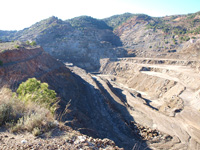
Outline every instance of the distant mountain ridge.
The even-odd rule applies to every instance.
[[[91,17],[89,16],[79,16],[81,17],[76,17],[72,19],[66,20],[66,22],[69,22],[72,26],[78,28],[82,28],[80,27],[85,28],[92,27],[100,29],[112,29],[111,27],[106,24],[107,23],[102,20],[99,20]]]
[[[104,19],[97,19],[87,16],[82,16],[67,20],[64,21],[54,16],[51,17],[38,22],[30,27],[19,31],[0,31],[0,39],[7,41],[17,40],[22,41],[33,40],[43,47],[45,51],[46,51],[53,56],[65,62],[71,62],[78,66],[88,70],[97,70],[100,66],[100,58],[112,58],[130,56],[146,56],[151,57],[155,55],[164,55],[168,53],[175,52],[187,42],[191,39],[198,40],[200,32],[200,12],[186,15],[177,15],[161,17],[153,17],[143,14],[138,14],[124,13],[126,14],[112,16]]]
[[[105,22],[86,16],[79,17],[65,21],[63,21],[54,16],[47,19],[41,21],[35,24],[30,27],[12,34],[10,40],[18,40],[22,41],[33,40],[37,42],[37,44],[41,45],[44,49],[46,51],[53,56],[65,62],[70,62],[74,63],[80,67],[90,70],[94,70],[99,68],[100,64],[100,58],[111,57],[116,57],[117,55],[121,55],[126,52],[116,47],[121,46],[120,39],[112,32],[112,28],[108,26]]]
[[[172,52],[177,52],[177,50],[190,40],[194,39],[195,40],[199,40],[200,28],[200,12],[186,15],[177,15],[162,17],[152,17],[145,15],[136,15],[130,18],[119,26],[115,28],[114,33],[119,36],[122,42],[124,47],[128,49],[129,53],[134,53],[139,56],[143,56],[152,57],[152,55],[155,55],[155,52],[160,55],[165,55],[169,52],[174,51]]]

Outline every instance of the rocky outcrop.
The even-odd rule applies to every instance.
[[[85,69],[90,70],[95,70],[99,69],[100,65],[100,58],[114,57],[126,55],[126,51],[122,48],[118,48],[118,46],[121,46],[121,42],[119,38],[113,33],[111,28],[104,23],[103,21],[95,19],[91,17],[84,16],[82,17],[78,17],[67,21],[63,21],[55,17],[51,17],[47,19],[41,21],[35,24],[30,27],[23,30],[17,32],[10,37],[10,40],[18,40],[22,41],[33,40],[43,47],[46,52],[47,52],[55,58],[62,60],[64,62],[68,62],[73,63],[78,66]]]
[[[122,24],[118,24],[114,29],[114,33],[119,36],[122,42],[124,47],[128,51],[129,55],[134,54],[138,56],[151,57],[157,56],[162,57],[168,54],[175,54],[182,49],[183,45],[189,41],[193,44],[199,37],[199,23],[198,19],[200,15],[199,12],[193,14],[187,15],[177,15],[157,18],[142,14],[131,15],[129,14],[123,14],[120,16],[113,16],[104,20],[110,25],[112,25],[120,20]]]
[[[4,39],[25,41],[30,40],[34,40],[43,47],[45,51],[52,55],[52,56],[65,62],[75,63],[74,64],[89,71],[99,70],[100,64],[100,59],[105,58],[112,58],[128,56],[139,56],[152,57],[156,56],[163,57],[167,56],[178,57],[181,52],[182,47],[189,41],[193,43],[200,38],[198,34],[200,33],[199,22],[199,11],[198,13],[187,15],[181,15],[169,16],[157,18],[142,14],[133,14],[127,13],[100,20],[87,16],[82,16],[64,21],[53,16],[47,19],[41,21],[24,30],[11,32],[7,31],[0,31],[0,38]]]
[[[31,49],[26,48],[22,48],[10,50],[5,50],[4,52],[0,53],[0,59],[3,63],[3,66],[0,67],[1,87],[5,85],[10,85],[12,89],[15,89],[19,83],[26,80],[28,78],[35,77],[39,79],[41,79],[45,77],[43,76],[49,75],[56,71],[58,71],[56,76],[55,74],[55,79],[64,76],[64,77],[68,77],[68,80],[74,80],[73,77],[70,72],[69,69],[65,68],[65,65],[53,58],[48,54],[40,47],[35,47],[37,48],[29,48]],[[60,70],[62,73],[58,74]],[[49,85],[54,85],[54,83],[53,83]],[[70,86],[70,83],[66,85]]]

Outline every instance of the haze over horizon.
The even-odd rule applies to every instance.
[[[192,0],[175,0],[177,1],[171,0],[139,0],[141,1],[135,0],[105,0],[97,1],[87,0],[83,1],[79,0],[68,1],[64,0],[56,0],[58,1],[50,0],[42,0],[44,1],[36,0],[28,3],[27,1],[23,0],[17,0],[19,1],[11,0],[1,1],[1,6],[4,6],[0,10],[0,17],[1,19],[0,30],[21,30],[30,26],[35,23],[52,16],[55,16],[63,20],[70,19],[79,16],[85,15],[93,17],[99,19],[106,18],[114,15],[126,13],[126,12],[133,13],[141,13],[146,14],[150,16],[157,17],[173,15],[193,13],[200,11],[200,1]]]

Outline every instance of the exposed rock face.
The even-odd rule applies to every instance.
[[[161,52],[165,51],[164,47],[161,46],[164,45],[165,45],[165,41],[164,34],[163,32],[159,30],[156,32],[152,29],[147,29],[148,21],[141,19],[136,16],[124,23],[120,26],[114,31],[116,35],[118,35],[121,39],[123,43],[124,47],[126,47],[129,53],[136,53],[137,56],[150,56],[155,55],[155,52]],[[168,37],[169,39],[172,37]]]
[[[198,12],[190,15],[177,15],[157,18],[142,14],[132,14],[128,13],[120,15],[112,16],[112,17],[100,20],[85,16],[77,17],[69,20],[63,21],[55,17],[51,17],[41,21],[23,30],[17,32],[15,31],[11,32],[7,31],[0,31],[0,38],[4,39],[25,41],[30,40],[34,40],[45,49],[44,50],[53,56],[65,62],[70,62],[82,68],[93,71],[99,69],[100,65],[100,58],[111,58],[129,56],[139,56],[152,57],[156,56],[163,57],[167,55],[174,54],[178,57],[177,52],[180,52],[182,47],[189,41],[193,43],[200,38],[198,35],[200,32],[199,24],[200,25],[199,19],[200,13]]]
[[[200,27],[199,18],[200,14],[198,11],[197,13],[186,15],[178,15],[162,17],[157,18],[142,14],[128,14],[128,13],[120,15],[113,16],[109,18],[103,19],[106,23],[114,28],[114,33],[119,36],[122,42],[124,47],[128,52],[130,54],[134,54],[138,56],[150,57],[157,56],[162,57],[169,53],[172,54],[176,53],[178,51],[177,49],[181,50],[182,46],[189,41],[192,43],[195,43],[196,39],[199,39]]]
[[[5,85],[9,85],[14,89],[16,88],[19,83],[26,80],[27,78],[34,77],[41,79],[48,74],[49,75],[50,75],[55,71],[57,71],[57,74],[53,75],[55,76],[55,80],[59,78],[66,77],[73,81],[74,79],[70,72],[62,63],[57,61],[53,58],[48,55],[42,48],[38,47],[32,49],[21,48],[12,50],[8,50],[1,53],[0,55],[0,59],[3,63],[3,65],[0,69],[1,85],[1,87]],[[55,83],[53,83],[49,85],[55,85]],[[65,84],[70,87],[70,84]],[[59,72],[63,72],[61,73],[59,75]]]
[[[111,28],[107,26],[104,22],[90,17],[82,17],[76,18],[69,21],[63,21],[55,17],[52,17],[37,23],[30,27],[20,31],[15,34],[13,39],[23,41],[31,40],[35,40],[38,44],[42,46],[46,52],[55,57],[65,62],[69,62],[73,63],[78,66],[88,70],[97,70],[100,66],[100,59],[103,58],[121,56],[127,53],[121,48],[116,48],[121,45],[120,39],[112,32]]]
[[[199,70],[195,67],[199,66],[199,60],[162,59],[162,58],[136,58],[126,58],[118,59],[118,61],[108,61],[106,65],[102,69],[102,73],[105,75],[98,75],[102,78],[109,80],[113,86],[122,90],[126,98],[127,106],[132,109],[129,112],[137,123],[156,129],[171,136],[170,145],[167,141],[163,146],[153,143],[151,146],[157,149],[199,149],[200,145],[199,122],[200,113],[199,90]],[[140,93],[140,98],[135,99],[135,92]]]
[[[136,143],[142,142],[141,147],[146,147],[146,144],[133,133],[131,127],[127,125],[126,120],[133,120],[124,106],[122,106],[114,101],[100,84],[98,85],[94,79],[84,71],[75,67],[74,73],[72,72],[62,63],[53,58],[39,47],[34,48],[22,48],[4,51],[5,52],[0,53],[0,58],[3,62],[3,66],[0,67],[0,86],[9,85],[14,91],[20,83],[31,77],[35,77],[43,82],[47,82],[50,86],[50,88],[55,90],[61,98],[60,105],[59,113],[63,112],[67,104],[70,103],[70,108],[69,106],[70,113],[65,114],[61,115],[64,122],[68,119],[67,124],[71,125],[74,129],[91,136],[101,138],[107,138],[111,139],[115,141],[116,145],[123,147],[127,149],[131,149]],[[76,73],[82,76],[82,78],[75,74]]]

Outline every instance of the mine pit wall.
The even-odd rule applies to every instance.
[[[198,125],[200,122],[200,115],[199,111],[200,107],[199,102],[200,83],[200,79],[198,67],[199,65],[199,61],[191,60],[160,59],[158,58],[150,59],[142,58],[121,58],[116,61],[112,60],[107,60],[106,65],[103,66],[100,71],[104,76],[122,87],[137,91],[141,93],[142,97],[148,100],[151,107],[158,109],[153,111],[150,107],[135,104],[136,102],[130,98],[127,101],[129,105],[146,115],[147,118],[151,118],[158,130],[162,131],[171,135],[171,136],[176,135],[177,139],[177,143],[181,143],[187,147],[187,149],[200,149],[200,126]],[[133,115],[134,118],[134,112]]]
[[[134,134],[132,134],[131,129],[125,124],[124,119],[119,116],[113,109],[109,107],[105,98],[101,91],[91,83],[87,83],[87,82],[80,78],[80,76],[84,76],[82,72],[79,77],[76,73],[71,72],[64,64],[58,61],[45,52],[41,48],[31,49],[27,49],[21,48],[10,51],[6,51],[0,54],[0,58],[3,62],[3,66],[0,66],[0,87],[9,86],[14,92],[18,86],[21,82],[25,81],[29,78],[34,77],[38,79],[42,82],[48,83],[51,89],[55,90],[59,97],[61,97],[61,101],[59,102],[60,108],[58,114],[62,113],[62,112],[70,100],[70,108],[71,112],[62,118],[64,121],[69,120],[69,126],[71,122],[71,124],[74,129],[80,129],[80,132],[88,135],[100,138],[107,138],[111,139],[116,142],[116,144],[126,149],[130,149],[134,146],[136,142],[141,142],[141,140],[136,138]],[[87,81],[90,77],[86,72],[85,75]],[[20,55],[17,55],[19,51]],[[144,146],[146,147],[145,141]]]
[[[0,53],[0,59],[3,63],[2,67],[1,65],[0,68],[0,85],[1,87],[6,86],[8,86],[12,88],[13,89],[17,88],[17,84],[26,79],[29,77],[34,76],[34,75],[37,70],[37,61],[32,61],[35,59],[41,55],[42,55],[44,51],[40,48],[31,49],[31,50],[23,48],[18,49],[8,50]],[[30,64],[26,63],[29,62],[30,62]]]
[[[42,54],[44,52],[42,48],[41,47],[37,47],[32,49],[22,48],[10,50],[6,50],[0,53],[0,60],[3,61],[4,65],[8,63],[22,61],[26,60],[28,58],[36,56]]]
[[[198,99],[200,94],[200,78],[199,73],[195,67],[199,63],[198,61],[176,60],[171,60],[155,58],[151,59],[147,58],[122,58],[117,61],[107,61],[106,65],[101,68],[100,72],[108,76],[112,76],[112,80],[121,85],[141,93],[144,98],[150,101],[150,105],[166,115],[170,116],[174,116],[180,112],[184,109],[184,105],[189,105],[197,111],[199,111],[200,107],[200,103]]]
[[[200,61],[198,59],[196,60],[185,60],[177,59],[157,58],[139,58],[135,57],[137,58],[119,58],[118,61],[128,62],[133,63],[151,64],[158,64],[173,65],[189,66],[191,66],[189,67],[195,68],[200,65]]]
[[[120,78],[121,82],[123,82],[129,85],[130,87],[135,88],[139,90],[144,90],[149,88],[150,89],[149,93],[153,88],[159,89],[156,91],[152,91],[157,98],[159,94],[160,95],[159,91],[158,90],[162,88],[168,91],[170,89],[167,87],[163,87],[169,84],[170,84],[169,87],[172,87],[171,84],[175,85],[175,84],[179,83],[184,86],[189,86],[192,90],[197,91],[199,87],[200,83],[199,84],[195,83],[200,81],[196,80],[195,80],[198,75],[198,67],[200,63],[199,61],[175,60],[160,59],[134,58],[121,58],[117,60],[119,61],[113,60],[109,60],[102,68],[101,66],[100,72],[104,74],[110,74]],[[151,81],[152,79],[152,85],[147,81]],[[154,84],[154,87],[151,86]]]
[[[5,87],[10,87],[14,92],[20,83],[25,81],[29,78],[33,78],[34,77],[42,81],[42,82],[46,82],[49,84],[50,88],[56,90],[57,93],[61,93],[59,95],[66,98],[67,99],[71,97],[74,93],[68,94],[66,96],[64,89],[66,90],[66,91],[70,89],[71,90],[75,89],[77,85],[73,76],[68,68],[66,68],[64,64],[60,62],[53,58],[48,54],[40,47],[35,47],[37,48],[30,48],[32,49],[25,48],[21,48],[12,50],[8,50],[1,53],[0,54],[0,59],[3,63],[3,64],[0,68],[0,87],[7,86]]]
[[[49,88],[55,90],[58,95],[56,96],[60,97],[61,101],[59,103],[61,107],[60,107],[59,111],[60,111],[64,110],[66,105],[70,99],[75,99],[77,93],[78,94],[79,93],[78,86],[79,85],[76,80],[74,76],[68,68],[62,63],[53,58],[41,48],[37,47],[38,48],[30,48],[32,49],[25,48],[21,48],[12,50],[8,50],[1,53],[0,54],[0,59],[3,63],[3,64],[0,68],[0,87],[7,87],[11,89],[15,92],[19,85],[21,83],[25,81],[29,78],[36,78],[42,82],[45,82],[49,84]],[[70,91],[68,92],[65,91]]]
[[[120,83],[124,85],[137,91],[141,91],[142,93],[146,93],[146,98],[148,99],[159,100],[158,109],[160,108],[161,102],[166,104],[166,99],[168,99],[167,103],[176,97],[180,100],[180,95],[185,95],[183,92],[188,90],[192,97],[192,101],[188,99],[189,103],[193,104],[193,107],[198,110],[200,109],[200,105],[198,101],[198,98],[200,94],[200,79],[199,72],[197,68],[199,63],[199,61],[176,60],[172,59],[166,60],[168,59],[151,58],[153,59],[147,58],[122,58],[117,61],[112,61],[114,60],[107,61],[106,65],[101,68],[100,73],[107,75],[111,75],[115,78],[116,82]]]

